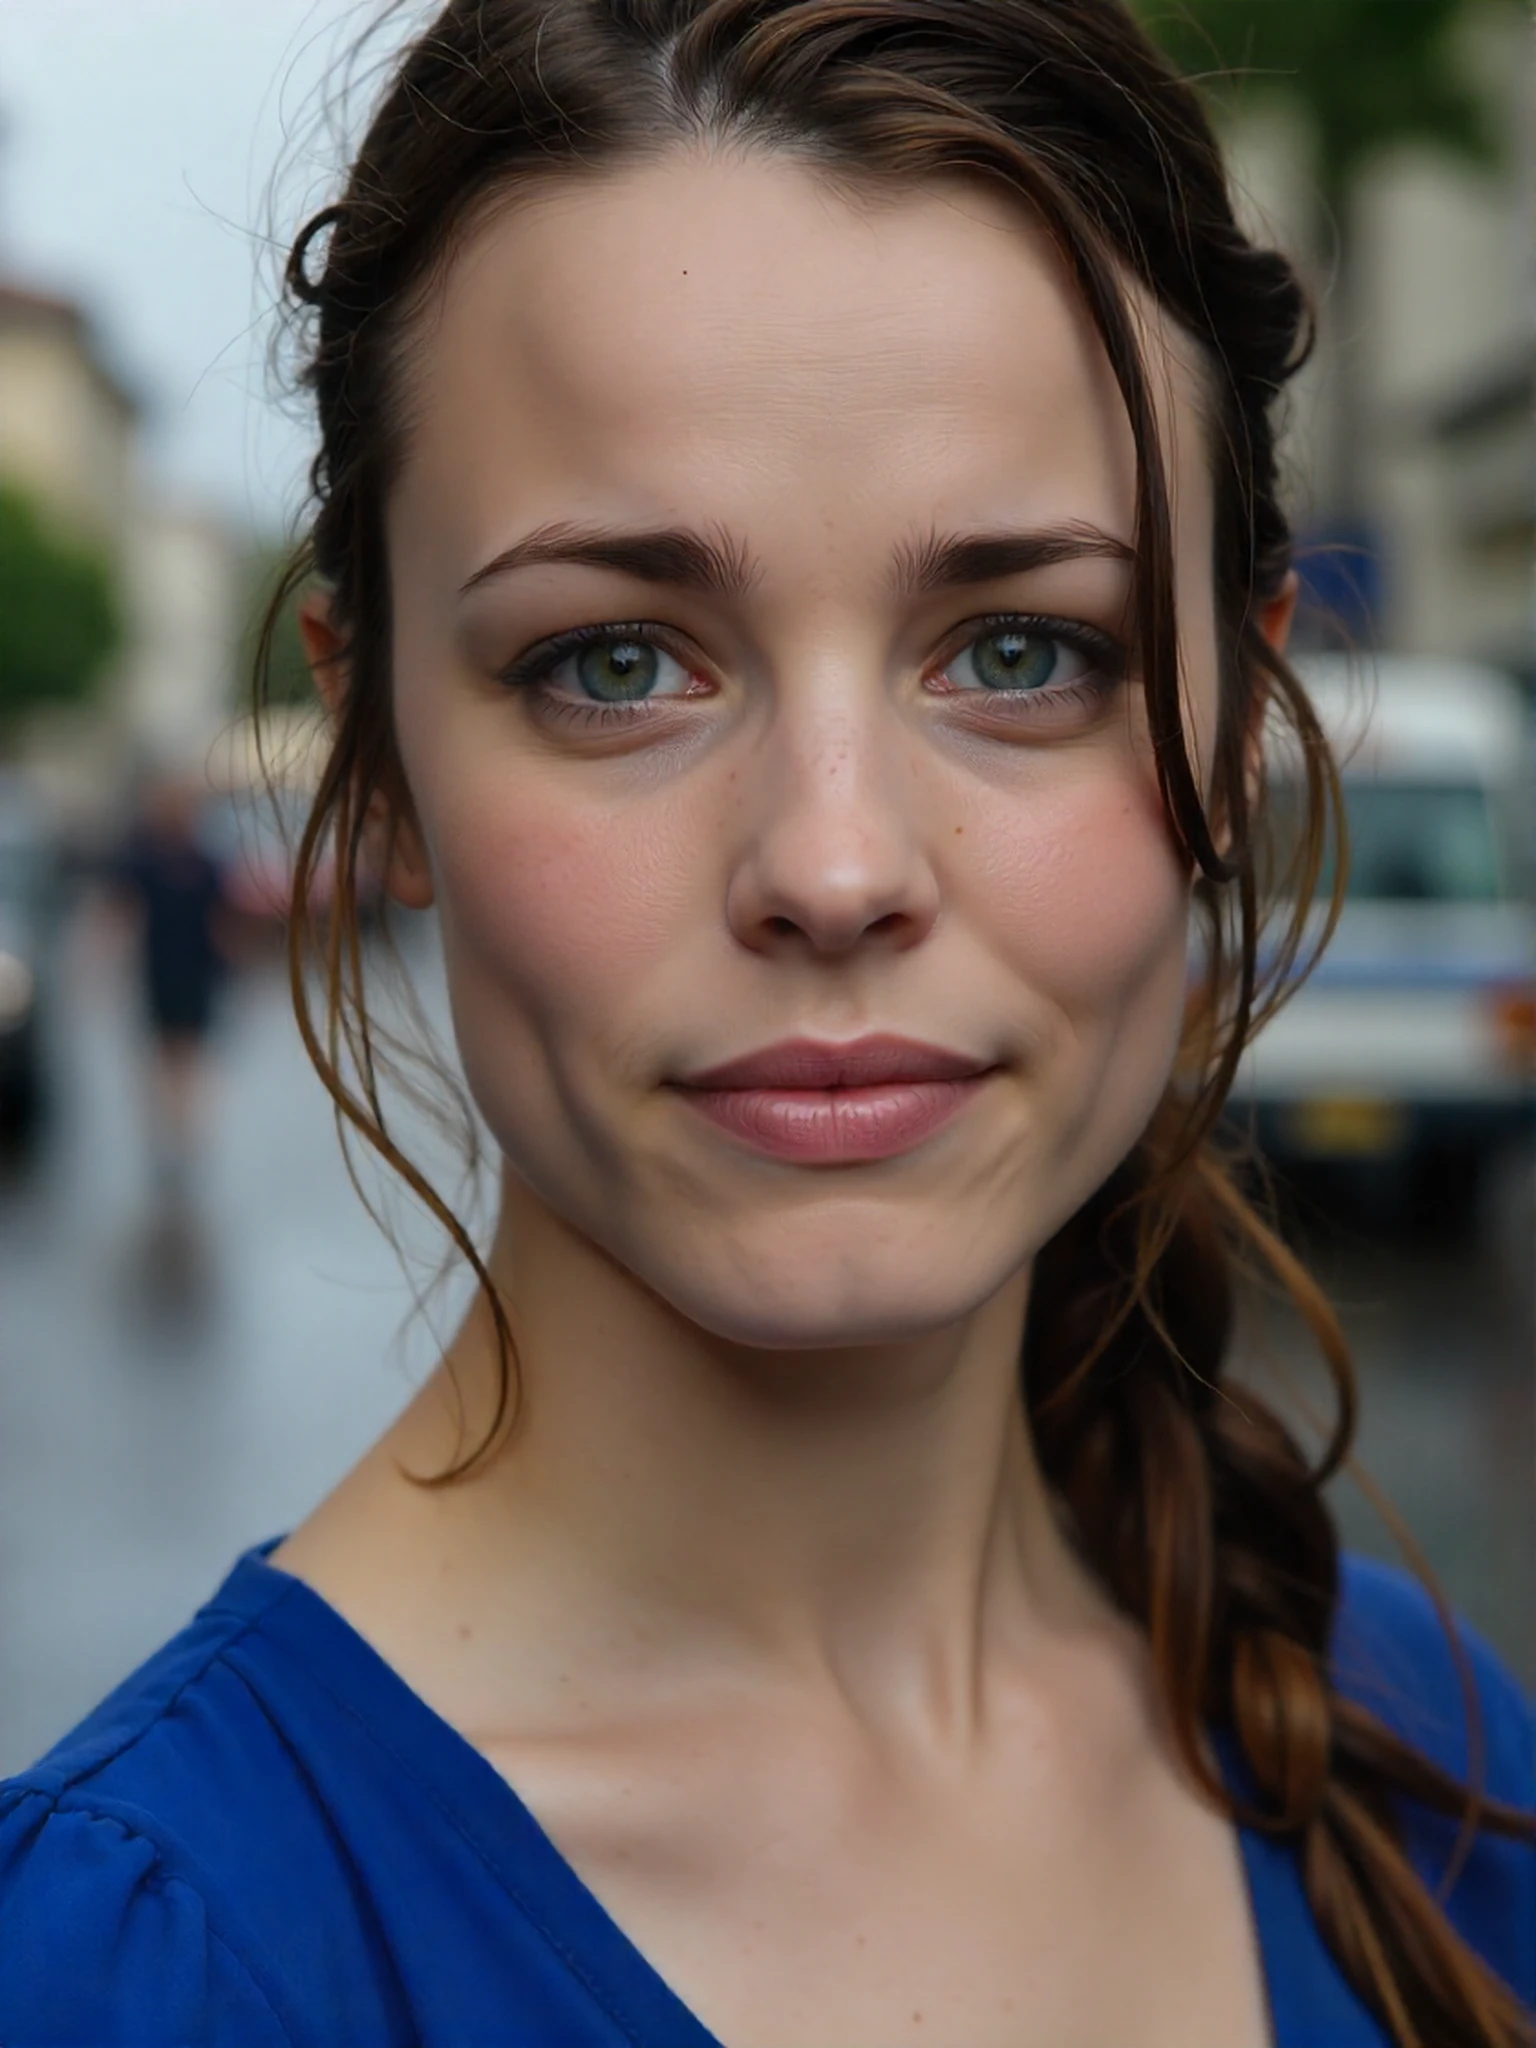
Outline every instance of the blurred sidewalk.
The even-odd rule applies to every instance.
[[[0,1772],[25,1762],[192,1614],[243,1547],[291,1527],[388,1422],[439,1348],[412,1308],[395,1254],[363,1211],[341,1162],[327,1098],[309,1069],[290,1018],[285,974],[276,960],[237,983],[215,1046],[216,1081],[192,1257],[157,1273],[146,1240],[151,1180],[142,1105],[142,1049],[122,969],[82,942],[78,927],[66,952],[58,1012],[58,1109],[36,1162],[0,1185]]]

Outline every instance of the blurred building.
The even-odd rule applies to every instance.
[[[118,559],[129,526],[133,496],[133,452],[140,407],[107,362],[81,309],[68,301],[0,280],[0,472],[27,488],[60,524],[106,547]]]
[[[1536,420],[1532,411],[1533,311],[1529,207],[1520,168],[1530,152],[1511,120],[1503,171],[1482,170],[1413,150],[1385,159],[1362,181],[1357,207],[1363,325],[1359,346],[1368,405],[1364,451],[1366,506],[1381,536],[1386,624],[1393,645],[1409,651],[1484,657],[1531,675],[1536,514]]]
[[[1273,102],[1249,111],[1229,137],[1236,178],[1251,219],[1298,260],[1322,309],[1319,346],[1295,393],[1289,452],[1294,512],[1301,532],[1357,540],[1370,556],[1335,566],[1327,595],[1359,581],[1375,621],[1347,620],[1395,651],[1489,659],[1536,684],[1536,278],[1531,261],[1536,141],[1532,134],[1530,29],[1516,15],[1471,17],[1464,52],[1489,110],[1499,155],[1488,165],[1465,162],[1424,144],[1386,150],[1361,173],[1344,222],[1326,220],[1318,198],[1304,118],[1292,107]]]
[[[1427,622],[1426,637],[1485,650],[1536,685],[1536,603],[1533,599],[1533,564],[1536,560],[1536,371],[1530,338],[1524,336],[1508,360],[1464,381],[1461,391],[1428,412],[1421,434],[1429,446],[1425,468],[1439,488],[1429,515],[1444,535],[1444,558],[1453,566],[1448,588],[1441,598],[1440,619]]]
[[[118,714],[137,755],[151,761],[199,762],[231,714],[244,582],[244,558],[224,522],[203,509],[156,502],[142,507],[125,552],[125,580],[130,622],[130,652],[118,694]]]
[[[202,508],[162,500],[145,491],[137,450],[144,409],[110,365],[82,308],[66,299],[0,279],[0,474],[21,485],[60,526],[105,548],[115,570],[128,622],[128,645],[89,711],[40,717],[23,750],[65,811],[96,810],[119,794],[123,781],[141,766],[199,761],[230,714],[241,621],[245,551],[223,521]]]

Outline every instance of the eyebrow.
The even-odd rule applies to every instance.
[[[760,573],[741,541],[722,531],[711,534],[676,528],[625,530],[557,522],[537,528],[478,568],[460,587],[461,598],[486,582],[530,566],[564,562],[609,569],[646,582],[736,599],[747,594]],[[900,595],[923,595],[950,588],[983,583],[1077,559],[1100,558],[1135,563],[1135,550],[1129,543],[1087,523],[1077,521],[1040,529],[944,536],[936,533],[898,547],[893,562],[893,580]]]
[[[473,573],[460,588],[461,597],[487,581],[535,564],[570,563],[614,570],[648,583],[668,585],[720,596],[741,597],[749,590],[757,574],[744,547],[726,533],[713,535],[672,528],[632,531],[560,523],[544,525],[517,541]]]
[[[1135,564],[1136,552],[1129,543],[1086,522],[1072,522],[1040,529],[947,536],[932,533],[916,544],[907,544],[898,549],[894,566],[897,589],[902,595],[923,595],[946,589],[984,583],[1077,559],[1100,558]]]

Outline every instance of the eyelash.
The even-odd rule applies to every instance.
[[[497,680],[508,688],[528,690],[541,698],[540,714],[556,722],[589,727],[631,723],[648,714],[654,716],[659,703],[676,703],[678,699],[607,704],[564,697],[540,687],[564,660],[588,646],[608,641],[627,640],[655,646],[687,665],[675,637],[652,623],[619,621],[573,628],[537,643],[497,673]]]
[[[1090,673],[1069,684],[1029,691],[937,692],[954,697],[976,697],[1018,716],[1031,701],[1057,708],[1100,699],[1123,683],[1128,665],[1127,650],[1114,637],[1083,622],[1042,614],[998,613],[965,622],[964,637],[955,641],[939,666],[925,671],[925,677],[938,673],[976,641],[1004,631],[1038,634],[1069,647],[1093,665]],[[673,635],[652,623],[619,621],[573,628],[537,643],[497,673],[497,680],[509,689],[524,689],[541,696],[540,714],[564,724],[591,727],[631,724],[682,698],[609,704],[568,698],[540,688],[562,662],[585,647],[607,641],[629,640],[655,646],[686,664],[687,659]]]
[[[1050,710],[1102,701],[1124,683],[1129,667],[1128,649],[1115,637],[1084,622],[1051,615],[1012,612],[988,615],[965,622],[962,637],[955,640],[939,666],[926,672],[929,676],[941,672],[971,645],[994,634],[1013,632],[1034,635],[1065,645],[1090,664],[1088,673],[1070,683],[1031,690],[947,692],[954,699],[971,699],[970,709],[988,703],[1016,718],[1032,716],[1028,707],[1036,703]]]

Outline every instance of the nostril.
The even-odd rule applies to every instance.
[[[903,911],[891,911],[868,921],[856,920],[845,928],[840,922],[831,929],[812,919],[803,919],[784,914],[773,914],[764,918],[760,929],[766,937],[774,941],[810,939],[813,944],[830,945],[841,951],[851,942],[873,938],[899,939],[914,921]]]

